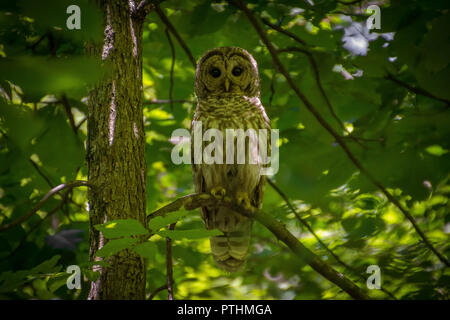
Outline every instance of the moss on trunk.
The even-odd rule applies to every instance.
[[[104,13],[105,35],[103,43],[92,46],[90,52],[99,57],[107,73],[101,82],[91,90],[89,97],[87,158],[89,183],[97,186],[96,191],[89,191],[90,233],[90,258],[94,261],[96,252],[105,244],[105,240],[99,232],[94,229],[94,225],[117,219],[136,219],[145,225],[146,221],[146,204],[145,187],[146,183],[145,136],[143,121],[142,100],[142,32],[143,18],[133,18],[131,5],[133,1],[101,1],[100,5]],[[144,260],[132,251],[126,250],[108,259],[110,267],[100,269],[100,278],[91,284],[89,299],[145,299],[146,272]]]

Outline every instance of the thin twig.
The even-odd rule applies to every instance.
[[[196,66],[196,61],[188,47],[175,28],[167,17],[163,11],[159,6],[160,5],[155,5],[155,12],[157,13],[161,20],[169,30],[175,37],[180,45],[183,49],[187,55],[195,70]]]
[[[30,49],[31,49],[34,54],[35,52],[35,50],[38,45],[46,38],[48,38],[48,32],[45,33],[36,41],[30,45],[25,48]]]
[[[173,287],[174,282],[173,275],[173,267],[172,246],[172,239],[168,237],[166,237],[166,270],[167,284],[168,296],[168,300],[174,300]],[[176,223],[170,224],[170,225],[168,229],[170,230],[174,230]]]
[[[93,187],[86,181],[77,180],[72,182],[64,184],[61,184],[52,189],[30,210],[26,214],[19,218],[6,225],[0,226],[0,232],[8,230],[16,226],[17,225],[22,223],[31,217],[35,213],[52,197],[60,191],[66,189],[70,189],[81,186]]]
[[[213,198],[210,194],[204,193],[192,194],[178,199],[150,214],[148,218],[153,218],[157,216],[167,216],[172,212],[177,211],[184,207],[187,210],[193,210],[200,207],[217,206],[230,208],[232,210],[251,219],[254,219],[262,224],[268,229],[281,241],[287,245],[289,249],[301,259],[305,263],[309,264],[314,270],[346,292],[355,299],[369,299],[368,295],[343,274],[338,272],[322,260],[305,246],[294,236],[289,232],[283,224],[262,211],[253,207],[248,208],[244,208],[230,201]]]
[[[420,95],[433,99],[446,103],[447,107],[450,106],[450,101],[443,98],[436,97],[436,96],[429,92],[419,87],[415,87],[405,82],[400,80],[390,73],[388,73],[385,77],[385,79],[389,80],[395,83],[400,86],[401,86],[414,93],[417,95]]]
[[[359,170],[363,174],[376,186],[383,192],[390,202],[394,204],[405,216],[411,223],[416,231],[431,251],[448,267],[450,266],[450,262],[435,248],[428,238],[420,228],[415,220],[408,210],[404,208],[398,200],[388,192],[386,188],[368,171],[362,165],[352,152],[350,150],[342,138],[328,123],[300,90],[291,76],[279,59],[277,50],[276,49],[268,38],[264,30],[256,18],[242,0],[236,0],[234,1],[228,0],[232,3],[237,5],[245,14],[259,35],[262,41],[266,46],[272,58],[274,64],[278,70],[285,78],[290,86],[304,104],[307,109],[311,112],[319,123],[334,137],[348,157]]]
[[[158,293],[164,290],[167,290],[168,286],[167,287],[167,283],[163,285],[154,290],[150,295],[148,299],[148,300],[152,300]]]
[[[36,230],[46,219],[50,217],[59,210],[61,209],[66,202],[68,198],[68,197],[70,190],[64,194],[62,199],[61,202],[44,217],[39,220],[34,226],[30,228],[22,238],[19,243],[16,247],[8,256],[8,258],[12,257],[19,250],[30,234]]]
[[[30,158],[29,160],[35,169],[39,174],[47,183],[49,186],[49,187],[53,188],[54,186],[55,185],[51,182],[50,178],[45,175],[39,167],[39,165],[34,161]]]
[[[62,104],[63,105],[69,120],[71,127],[75,134],[77,133],[78,128],[75,122],[71,109],[69,102],[66,95],[64,95],[66,94],[62,95],[61,100],[60,100]]]
[[[171,50],[171,60],[170,77],[169,96],[170,106],[172,113],[173,111],[173,94],[174,80],[174,76],[175,56],[175,49],[169,31],[170,30],[166,27],[165,31]]]
[[[43,171],[39,168],[38,164],[30,158],[29,160],[32,164],[33,166],[45,181],[46,181],[50,188],[54,188],[54,184],[51,182],[50,178],[45,175]],[[79,208],[84,208],[83,205],[80,204],[76,202],[72,199],[72,191],[74,190],[70,190],[69,194],[71,195],[68,198],[69,202],[75,205]],[[71,219],[69,215],[68,214],[67,217],[70,221]],[[79,168],[77,168],[76,172],[80,171],[79,170]]]
[[[276,73],[275,71],[272,75],[271,79],[270,88],[269,104],[268,107],[270,108],[272,107],[272,103],[275,93],[275,81]]]
[[[352,5],[357,4],[365,0],[356,0],[348,1],[348,2],[340,0],[336,0],[336,2],[337,2],[344,5]]]
[[[268,19],[262,18],[262,22],[271,28],[277,31],[286,35],[304,46],[307,46],[306,42],[293,33],[285,29],[278,25],[272,24]]]
[[[314,73],[314,77],[318,88],[332,116],[336,121],[344,132],[345,132],[349,135],[346,136],[353,140],[366,150],[368,148],[360,142],[356,137],[352,136],[344,124],[337,115],[322,85],[318,66],[312,54],[308,50],[296,47],[291,47],[287,48],[278,50],[279,53],[285,52],[289,52],[294,51],[302,53],[306,55],[309,61]]]
[[[321,93],[321,94],[325,101],[329,110],[333,117],[340,126],[344,131],[348,132],[347,129],[335,112],[327,95],[322,85],[319,71],[318,66],[312,54],[308,50],[296,47],[291,47],[287,48],[278,50],[279,53],[286,52],[290,52],[294,51],[299,52],[307,56],[313,70],[316,83]]]
[[[88,117],[86,117],[88,116],[84,117],[76,126],[77,131],[81,126],[83,123],[87,121]]]

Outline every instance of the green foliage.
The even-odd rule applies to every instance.
[[[157,251],[157,247],[155,243],[151,242],[145,242],[134,246],[133,250],[140,255],[145,258],[149,259],[153,259],[155,256]]]
[[[150,219],[148,226],[150,230],[155,231],[157,231],[162,228],[166,226],[176,222],[180,219],[187,215],[188,212],[182,211],[181,211],[165,216],[158,216],[154,218]]]
[[[163,237],[168,237],[172,239],[172,240],[191,239],[198,239],[205,238],[213,236],[223,235],[223,233],[218,230],[193,229],[191,230],[171,230],[161,231],[157,233],[159,235]]]
[[[29,270],[9,271],[2,273],[0,277],[0,293],[6,293],[12,291],[18,287],[26,283],[44,276],[47,274],[56,274],[61,269],[61,265],[57,265],[58,261],[61,258],[58,254],[49,259],[45,261],[33,268]],[[41,285],[45,285],[45,283]]]
[[[126,237],[134,235],[143,235],[149,232],[144,228],[140,222],[134,219],[119,219],[117,220],[113,220],[101,225],[96,225],[95,227],[97,230],[102,232],[103,236],[109,239],[122,237]]]
[[[436,248],[450,258],[450,186],[448,181],[450,170],[449,62],[450,57],[448,1],[400,0],[381,3],[381,30],[361,30],[368,16],[358,6],[329,1],[279,1],[247,1],[253,13],[294,34],[306,42],[318,68],[321,84],[339,121],[335,119],[318,85],[316,71],[307,56],[297,51],[279,53],[279,57],[302,92],[334,130],[343,136],[350,150],[361,163],[411,214]],[[270,55],[243,13],[224,2],[167,0],[160,6],[197,60],[205,50],[221,46],[241,46],[253,54],[258,63],[261,80],[261,99],[273,126],[280,130],[280,170],[272,179],[290,199],[302,220],[306,221],[320,238],[351,270],[336,261],[288,208],[286,204],[272,188],[266,187],[263,210],[277,217],[306,246],[365,290],[366,268],[374,263],[381,268],[382,286],[399,299],[450,299],[450,273],[425,245],[404,216],[352,163],[334,139],[305,107],[282,76],[275,69]],[[66,196],[62,191],[22,224],[0,233],[0,299],[86,299],[89,285],[83,281],[81,291],[67,289],[64,284],[67,276],[62,267],[75,264],[81,267],[83,276],[92,281],[100,275],[92,270],[94,263],[107,267],[107,258],[126,249],[133,250],[147,260],[147,286],[151,292],[165,283],[165,236],[173,239],[175,299],[348,299],[347,295],[307,266],[302,264],[261,225],[254,223],[251,254],[244,270],[232,275],[219,270],[211,257],[208,237],[221,234],[216,230],[205,230],[198,213],[182,211],[153,219],[145,226],[134,220],[115,220],[94,227],[108,240],[97,254],[103,261],[89,262],[89,220],[86,189],[77,187]],[[103,38],[102,18],[92,1],[4,1],[0,6],[0,227],[24,215],[55,185],[77,179],[87,180],[85,160],[87,101],[88,88],[104,75],[99,59],[88,59],[84,53],[85,45]],[[173,99],[186,102],[171,104],[144,104],[147,172],[147,209],[149,213],[179,197],[194,192],[190,165],[174,165],[170,156],[173,145],[169,140],[174,129],[189,128],[195,107],[194,84],[195,70],[183,49],[172,35],[175,51]],[[166,27],[154,11],[146,19],[143,34],[143,95],[145,101],[169,99],[171,51],[165,32]],[[70,4],[79,4],[82,14],[82,30],[67,30],[65,8]],[[286,36],[263,25],[276,48],[305,47]],[[79,231],[82,239],[64,238],[70,246],[54,245],[49,239],[63,230]],[[385,293],[373,289],[368,293],[374,298],[387,298]],[[167,226],[176,222],[176,230],[168,230]],[[166,299],[166,293],[161,292],[155,298]],[[64,205],[52,213],[63,200]]]
[[[184,230],[161,230],[155,233],[151,233],[143,227],[139,221],[132,219],[118,219],[99,225],[94,226],[97,230],[101,232],[105,238],[110,239],[96,254],[99,257],[106,258],[126,249],[132,249],[137,253],[145,258],[153,258],[157,246],[152,242],[140,242],[138,238],[131,236],[145,236],[149,239],[156,234],[165,238],[167,237],[173,240],[192,239],[200,239],[224,234],[217,230],[205,230],[204,228]],[[149,224],[151,230],[158,230],[169,225],[174,223],[183,216],[185,216],[187,212],[177,213],[163,217],[159,216],[151,220]]]
[[[125,249],[129,248],[134,244],[140,240],[133,238],[123,238],[121,239],[117,239],[111,240],[104,245],[97,253],[97,256],[105,258],[113,255]]]

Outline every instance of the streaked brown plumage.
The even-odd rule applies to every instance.
[[[225,136],[225,129],[257,129],[270,129],[269,120],[260,101],[259,77],[256,62],[246,50],[235,47],[215,48],[205,53],[198,63],[196,72],[195,89],[198,101],[193,120],[202,122],[202,134],[209,128],[221,129],[224,139],[223,158],[226,159]],[[247,152],[245,164],[226,164],[224,159],[224,164],[193,164],[193,178],[196,192],[203,192],[214,193],[219,188],[223,188],[227,196],[245,204],[249,202],[252,206],[260,208],[262,204],[265,176],[260,174],[261,164],[249,164]],[[219,267],[231,272],[236,271],[244,265],[249,249],[252,221],[229,209],[223,208],[203,207],[200,212],[207,229],[219,229],[225,235],[210,238],[211,250],[214,258]],[[248,142],[245,149],[248,150]],[[191,147],[192,157],[194,153]]]

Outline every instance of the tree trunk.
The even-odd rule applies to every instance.
[[[103,66],[107,72],[103,79],[89,94],[87,159],[89,183],[96,187],[88,192],[90,221],[90,259],[95,261],[95,254],[106,243],[103,237],[93,226],[117,219],[135,219],[146,225],[146,202],[145,187],[146,183],[145,138],[142,105],[142,35],[143,17],[136,18],[133,14],[134,10],[134,1],[103,0],[99,3],[104,14],[105,32],[104,43],[86,49],[101,58]],[[144,260],[132,251],[126,250],[108,259],[110,267],[100,268],[100,276],[97,281],[92,283],[88,299],[145,299],[146,272]]]

